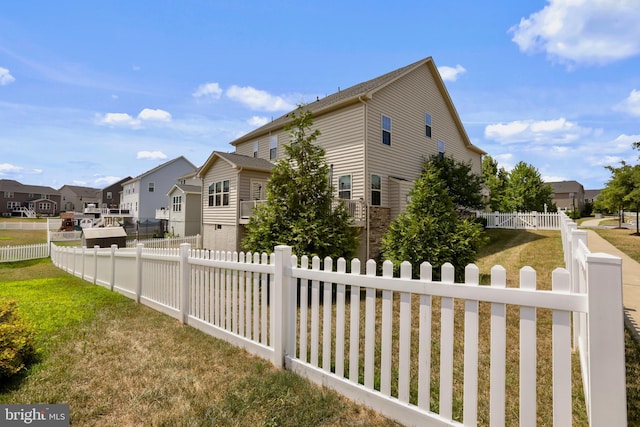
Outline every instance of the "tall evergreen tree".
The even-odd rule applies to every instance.
[[[474,221],[460,218],[456,213],[454,201],[449,194],[446,182],[440,178],[439,170],[434,167],[426,167],[410,193],[410,201],[405,211],[393,220],[389,229],[382,239],[382,249],[383,257],[392,261],[397,267],[403,261],[410,261],[416,270],[422,262],[427,261],[437,268],[448,261],[455,266],[457,278],[461,278],[466,265],[474,261],[478,250],[484,242],[482,226]],[[440,274],[438,269],[435,274]]]
[[[481,177],[473,172],[470,162],[462,162],[457,160],[452,157],[445,157],[441,158],[437,155],[433,155],[425,162],[425,168],[434,168],[438,173],[440,178],[445,182],[448,193],[453,199],[455,208],[462,208],[470,210],[477,210],[482,209],[484,205],[481,192],[482,188],[482,182]]]
[[[284,145],[285,156],[276,163],[267,186],[266,203],[257,207],[250,219],[243,245],[248,250],[254,252],[272,252],[275,245],[284,244],[292,246],[294,253],[299,256],[306,255],[324,257],[351,257],[357,249],[357,237],[355,227],[351,227],[352,219],[343,202],[337,203],[333,201],[333,191],[329,178],[329,168],[324,160],[325,152],[323,148],[313,143],[321,133],[318,129],[311,131],[313,123],[312,113],[301,106],[291,115],[293,121],[288,128],[290,135],[290,143]]]

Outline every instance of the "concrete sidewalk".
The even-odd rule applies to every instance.
[[[589,227],[596,227],[601,220],[597,219],[585,221],[581,224],[580,229],[584,229],[588,232],[587,241],[587,246],[591,252],[603,252],[622,258],[622,264],[623,300],[626,324],[635,334],[636,339],[640,340],[640,263],[632,259],[627,255],[619,250],[599,235],[593,230],[589,230]]]

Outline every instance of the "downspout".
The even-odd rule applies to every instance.
[[[366,249],[366,258],[365,262],[369,259],[370,253],[370,210],[368,193],[366,185],[368,174],[367,137],[367,106],[366,101],[361,94],[358,98],[363,105],[364,110],[363,131],[363,144],[364,166],[364,189],[363,189],[365,205],[365,227]]]
[[[240,229],[239,217],[241,212],[239,192],[240,188],[240,174],[243,170],[243,167],[240,167],[237,172],[236,181],[236,213],[234,223],[235,221],[236,235],[236,248],[237,252],[240,252],[241,241],[239,237]]]

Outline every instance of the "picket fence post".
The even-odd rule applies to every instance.
[[[115,286],[115,274],[116,270],[115,265],[115,253],[118,247],[116,244],[111,245],[110,262],[111,269],[110,284],[110,290],[113,291]]]
[[[145,244],[137,243],[136,246],[136,255],[135,278],[135,290],[136,302],[140,303],[141,294],[142,288],[142,250]]]
[[[295,318],[290,311],[291,301],[291,279],[292,257],[292,248],[289,246],[280,245],[275,247],[275,268],[273,292],[274,316],[274,334],[273,338],[274,352],[272,363],[279,368],[285,368],[285,354],[293,355],[292,347],[295,343],[289,343],[290,333],[290,327],[295,331]]]
[[[576,254],[580,240],[587,246],[588,238],[588,233],[584,230],[578,230],[573,228],[568,239],[570,258],[566,265],[566,266],[570,273],[571,281],[571,293],[580,293],[586,291],[580,289],[580,266]],[[573,318],[573,340],[572,345],[574,349],[578,348],[578,341],[581,334],[585,333],[580,326],[580,320],[581,314],[575,311],[572,316]]]
[[[189,254],[191,246],[189,243],[181,243],[179,251],[180,260],[179,273],[179,289],[181,289],[181,320],[183,324],[186,324],[188,320],[190,303],[190,271],[188,261]]]
[[[622,258],[603,253],[595,253],[587,256],[588,328],[588,374],[586,399],[590,426],[627,426],[625,355],[622,289]]]
[[[97,254],[100,247],[99,245],[94,245],[94,254],[93,252],[94,260],[94,265],[93,284],[95,285],[97,284],[98,264],[98,260],[97,262],[98,257]]]

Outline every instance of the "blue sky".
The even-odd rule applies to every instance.
[[[24,0],[4,3],[0,15],[0,178],[57,188],[65,184],[101,188],[126,176],[135,176],[181,154],[199,167],[213,150],[232,151],[229,141],[304,103],[431,56],[439,68],[470,138],[508,170],[522,160],[534,166],[546,180],[578,180],[588,189],[601,188],[610,177],[605,165],[618,165],[621,160],[636,164],[639,153],[630,148],[640,135],[640,0],[470,1],[337,1],[310,2],[288,1],[73,1],[47,2]]]

